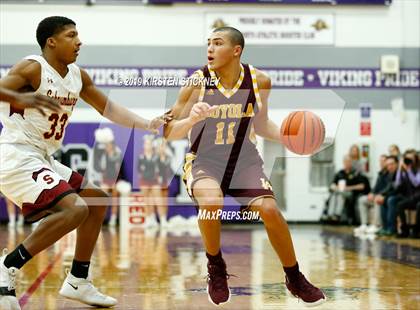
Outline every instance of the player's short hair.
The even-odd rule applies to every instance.
[[[64,27],[71,24],[75,26],[76,24],[74,21],[68,18],[60,16],[52,16],[44,19],[39,23],[36,31],[36,35],[37,41],[41,48],[44,49],[47,39],[63,30]]]
[[[213,33],[222,32],[227,32],[230,40],[233,45],[240,45],[242,49],[243,50],[245,46],[245,42],[243,34],[237,29],[232,27],[226,26],[222,27],[219,27],[213,30]]]

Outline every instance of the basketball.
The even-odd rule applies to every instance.
[[[280,132],[281,134],[281,141],[287,149],[294,153],[301,155],[306,155],[315,153],[319,149],[323,142],[325,137],[325,126],[319,116],[309,111],[296,111],[291,113],[283,120]]]

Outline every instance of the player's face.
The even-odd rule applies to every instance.
[[[207,56],[208,60],[208,64],[211,69],[216,70],[224,66],[232,61],[236,57],[240,56],[240,47],[233,45],[230,41],[228,34],[224,32],[217,32],[212,34],[208,40]]]
[[[66,25],[62,31],[54,35],[53,38],[55,41],[55,51],[60,60],[66,63],[71,63],[75,62],[79,53],[80,48],[82,44],[78,36],[78,33],[74,25]]]

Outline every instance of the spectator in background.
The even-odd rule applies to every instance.
[[[358,197],[357,203],[361,221],[361,225],[353,231],[357,234],[369,233],[372,234],[379,232],[380,220],[380,206],[375,201],[377,196],[381,195],[383,191],[387,188],[387,174],[386,161],[387,155],[381,155],[379,160],[380,168],[373,191],[366,195],[362,195]],[[373,211],[373,215],[369,222],[369,211]]]
[[[3,197],[5,201],[6,206],[9,219],[8,226],[8,228],[12,229],[16,227],[23,227],[24,222],[24,218],[22,214],[18,210],[12,201],[1,195],[1,192],[0,194],[0,198]]]
[[[386,163],[387,172],[386,179],[387,184],[385,188],[382,193],[375,196],[374,202],[380,206],[381,213],[382,229],[378,231],[378,235],[384,235],[388,236],[396,233],[396,225],[395,221],[396,217],[396,208],[389,207],[389,198],[395,195],[395,190],[394,183],[396,175],[398,168],[398,159],[395,155],[391,155],[387,156]]]
[[[411,210],[416,210],[416,206],[420,199],[420,171],[418,154],[414,148],[406,151],[400,161],[399,168],[396,175],[395,185],[396,189],[396,195],[391,197],[389,202],[391,207],[396,208],[401,224],[399,237],[405,238],[410,235],[409,227],[407,223],[406,215],[406,211]],[[412,236],[418,235],[418,222],[413,226]]]
[[[100,186],[105,191],[109,193],[112,198],[111,203],[111,216],[109,222],[108,222],[110,226],[116,226],[118,214],[118,199],[119,195],[116,186],[117,180],[122,179],[122,152],[115,143],[113,131],[109,128],[104,128],[95,131],[96,144],[94,150],[94,166],[95,170],[101,173],[102,177]]]
[[[157,156],[153,147],[153,138],[152,134],[144,136],[143,153],[139,156],[138,161],[138,171],[140,179],[140,188],[144,198],[145,208],[145,228],[153,227],[158,225],[155,214],[155,208],[159,203],[160,195],[161,195],[158,184],[158,174],[159,174],[157,162]]]
[[[171,181],[174,174],[171,167],[171,154],[174,155],[170,148],[167,141],[164,139],[157,139],[155,144],[157,156],[158,177],[159,193],[160,193],[159,202],[157,205],[157,208],[159,219],[160,224],[162,228],[166,228],[168,225],[167,221],[168,205],[169,185]]]
[[[414,239],[415,238],[419,238],[420,234],[420,201],[418,201],[416,205],[416,222],[413,234]]]
[[[358,196],[363,193],[371,191],[367,178],[355,170],[352,165],[352,160],[350,156],[346,155],[343,160],[343,169],[336,174],[329,190],[333,193],[331,199],[334,206],[330,206],[328,212],[329,216],[332,221],[343,221],[342,216],[344,215],[349,224],[352,224],[356,222],[355,204]],[[344,207],[345,214],[342,212]]]
[[[401,153],[399,147],[395,144],[393,144],[389,146],[388,151],[388,152],[390,156],[394,156],[397,157],[398,161],[400,159]]]
[[[351,159],[352,163],[352,166],[355,171],[360,172],[358,173],[364,172],[364,169],[363,164],[361,160],[361,156],[359,147],[357,144],[353,144],[350,148],[349,151],[349,155]]]

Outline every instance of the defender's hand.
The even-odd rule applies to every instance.
[[[61,107],[57,101],[43,95],[32,93],[19,93],[14,97],[16,98],[9,103],[14,107],[20,109],[35,109],[41,113],[44,117],[46,115],[43,109],[48,109],[59,113],[62,111]]]
[[[148,125],[146,129],[147,130],[155,134],[159,134],[159,128],[163,126],[166,122],[164,116],[160,116],[151,120]]]

